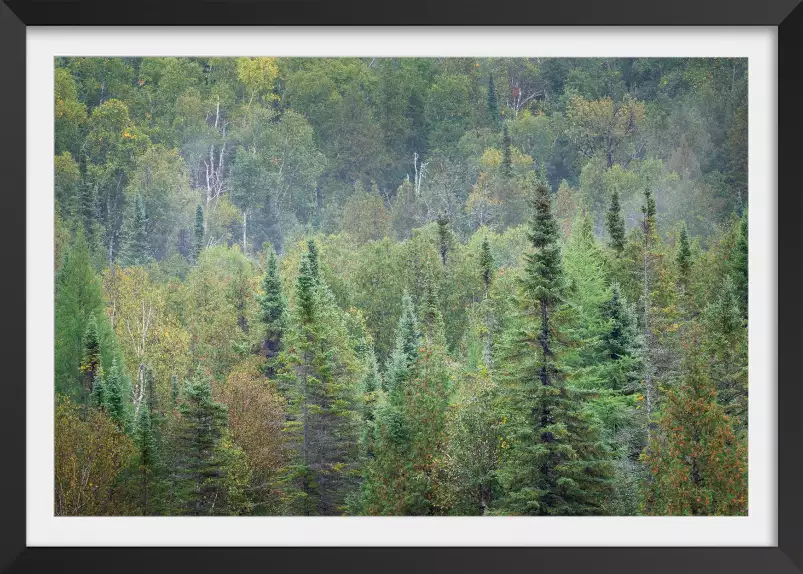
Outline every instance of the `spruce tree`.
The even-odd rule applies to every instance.
[[[486,235],[481,244],[479,262],[480,274],[485,291],[485,295],[487,298],[494,274],[494,262],[487,237]]]
[[[281,279],[278,274],[277,261],[274,251],[271,249],[268,261],[267,268],[262,284],[263,294],[257,297],[260,308],[261,319],[265,326],[265,338],[263,344],[263,349],[266,359],[266,374],[270,377],[274,377],[279,369],[278,357],[282,350],[282,342],[286,326],[287,303],[282,292]]]
[[[557,224],[551,212],[548,189],[542,184],[536,189],[533,214],[527,235],[534,250],[527,255],[522,286],[520,323],[507,336],[505,365],[510,369],[501,376],[505,382],[505,395],[502,402],[504,417],[503,459],[499,474],[505,493],[495,506],[503,513],[545,515],[591,515],[604,513],[606,500],[611,489],[611,473],[610,454],[603,443],[597,424],[585,410],[583,395],[567,384],[560,362],[560,323],[555,323],[566,291]]]
[[[145,516],[154,514],[157,473],[157,466],[159,458],[158,447],[150,411],[147,404],[142,404],[139,409],[134,427],[134,443],[137,450],[137,465],[135,477],[140,508],[140,514]]]
[[[226,406],[214,400],[209,379],[199,374],[184,382],[181,390],[180,417],[174,440],[176,459],[174,463],[174,493],[186,514],[198,516],[220,514],[226,509],[215,503],[218,498],[223,498],[225,490],[225,461],[221,455],[220,448],[226,426],[227,416]]]
[[[437,219],[437,224],[439,251],[440,252],[442,265],[446,267],[447,260],[447,256],[452,240],[451,231],[449,227],[449,219],[445,214],[441,214]]]
[[[130,422],[129,417],[129,406],[128,399],[130,388],[130,382],[124,372],[117,358],[115,358],[109,371],[104,380],[102,392],[102,406],[108,415],[118,426],[122,431],[128,431]]]
[[[625,243],[625,226],[624,219],[621,213],[620,199],[618,191],[614,190],[611,195],[611,201],[606,216],[606,225],[609,236],[609,244],[619,256],[624,249]]]
[[[83,339],[83,346],[84,352],[82,361],[79,369],[83,376],[83,384],[84,392],[88,394],[92,392],[94,383],[100,364],[101,354],[100,341],[95,313],[91,313]]]
[[[393,515],[426,514],[429,508],[424,493],[426,489],[425,478],[414,469],[414,448],[415,428],[408,409],[408,395],[414,376],[422,338],[412,299],[405,291],[402,302],[402,313],[396,331],[396,341],[388,363],[384,379],[386,391],[375,412],[374,457],[367,467],[359,508],[359,513],[373,515]]]
[[[748,401],[748,333],[746,321],[742,313],[738,288],[730,276],[726,276],[713,301],[707,305],[703,312],[704,333],[702,347],[708,367],[708,373],[717,389],[717,398],[727,414],[733,418],[734,428],[740,431],[747,428]]]
[[[493,75],[494,74],[489,74],[487,101],[487,108],[489,120],[491,125],[498,128],[500,121],[500,113]]]
[[[359,416],[356,396],[359,368],[352,341],[345,328],[343,317],[326,282],[317,275],[317,250],[311,241],[308,252],[301,260],[295,288],[292,328],[288,334],[287,351],[282,358],[281,387],[287,401],[288,422],[285,429],[292,454],[289,463],[281,472],[282,503],[287,513],[305,515],[333,515],[341,513],[357,460],[359,436]]]
[[[308,250],[306,256],[309,263],[309,271],[311,278],[316,282],[319,278],[319,253],[317,245],[314,240],[310,239],[307,243]]]
[[[193,262],[197,262],[204,245],[204,217],[202,205],[198,204],[196,208],[194,231],[193,258],[192,258]]]
[[[512,141],[508,129],[507,122],[503,126],[503,136],[502,140],[503,150],[503,155],[501,167],[501,172],[504,178],[511,178],[513,174],[512,155]]]
[[[699,340],[693,335],[687,347],[688,357],[683,376],[678,387],[667,391],[659,423],[659,431],[652,439],[643,459],[652,475],[645,488],[645,513],[653,515],[747,515],[747,450],[745,441],[734,433],[731,419],[716,401],[716,391],[703,366],[698,348]]]
[[[657,241],[656,220],[656,207],[651,191],[647,188],[644,192],[644,203],[641,208],[642,214],[641,228],[642,236],[642,292],[641,296],[643,339],[645,347],[644,357],[645,393],[645,405],[647,421],[647,434],[650,439],[653,426],[652,417],[656,399],[654,387],[652,354],[655,347],[655,338],[650,321],[651,293],[651,281],[653,273],[653,262],[654,258],[653,247]]]
[[[690,279],[690,275],[692,263],[691,258],[691,249],[689,241],[687,228],[684,221],[680,228],[677,247],[675,257],[675,262],[677,267],[678,277],[678,283],[684,291],[688,289]]]

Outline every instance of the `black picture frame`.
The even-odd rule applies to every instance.
[[[575,0],[549,3],[469,0],[411,0],[387,5],[375,0],[197,0],[145,0],[122,2],[95,0],[7,0],[0,5],[0,47],[3,77],[0,131],[0,163],[3,223],[0,230],[5,278],[2,282],[4,381],[0,412],[2,506],[0,516],[4,528],[0,543],[0,567],[9,572],[155,572],[256,570],[330,570],[406,572],[473,572],[518,571],[574,573],[596,571],[671,573],[754,572],[803,573],[803,445],[801,441],[801,310],[801,230],[803,175],[800,137],[803,132],[803,89],[801,85],[803,10],[799,0],[756,1],[732,0],[675,0],[669,3],[650,3],[639,0]],[[778,27],[778,310],[778,395],[779,469],[778,547],[761,548],[228,548],[26,548],[25,358],[26,345],[25,284],[26,181],[25,68],[25,26],[58,25],[239,25],[262,25],[712,25],[757,25]]]

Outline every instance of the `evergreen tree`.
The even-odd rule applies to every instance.
[[[83,340],[84,355],[79,369],[83,376],[84,381],[83,384],[84,392],[88,394],[92,392],[94,383],[100,364],[101,355],[100,340],[95,315],[93,312],[89,318]]]
[[[121,430],[126,431],[129,429],[129,405],[128,400],[130,388],[130,382],[121,367],[119,361],[115,358],[109,371],[103,382],[102,391],[99,391],[98,396],[103,398],[101,405],[108,415],[118,426]]]
[[[227,415],[225,405],[214,400],[210,383],[205,377],[197,374],[183,384],[180,395],[181,399],[179,408],[180,416],[174,439],[175,454],[176,458],[173,468],[174,474],[174,494],[186,514],[199,516],[225,513],[225,507],[216,503],[218,498],[223,498],[225,493],[225,461],[221,455],[220,448],[226,424]]]
[[[511,369],[503,378],[506,384],[502,405],[504,414],[503,460],[499,472],[504,492],[496,507],[502,512],[516,514],[560,515],[582,515],[603,514],[610,489],[612,470],[609,453],[602,442],[597,424],[584,409],[583,395],[567,384],[560,365],[558,325],[551,322],[557,317],[566,289],[557,224],[551,212],[548,189],[542,183],[536,190],[533,215],[527,235],[535,252],[527,254],[522,287],[522,322],[508,337],[505,365]]]
[[[498,128],[500,121],[500,113],[495,85],[493,78],[493,74],[489,74],[487,101],[487,108],[489,120],[491,125]]]
[[[192,257],[192,261],[197,262],[204,245],[204,237],[205,233],[204,228],[204,217],[202,205],[198,204],[196,208],[194,231],[194,240]]]
[[[137,194],[134,201],[132,222],[129,230],[126,244],[124,250],[124,259],[126,264],[132,266],[140,266],[145,264],[149,261],[148,230],[147,232],[148,221],[145,210],[145,207],[140,195]]]
[[[262,283],[263,294],[257,297],[260,306],[261,320],[265,324],[266,334],[263,344],[263,349],[266,359],[266,374],[270,377],[274,377],[279,369],[278,357],[282,350],[282,342],[286,326],[287,303],[282,292],[281,280],[278,273],[276,254],[271,250],[268,261],[267,270]]]
[[[313,281],[317,281],[319,278],[319,253],[317,245],[314,240],[310,239],[307,244],[308,250],[306,257],[309,263],[309,274]]]
[[[502,140],[503,150],[503,155],[501,167],[501,172],[504,178],[511,178],[513,174],[512,155],[511,149],[512,145],[512,141],[508,129],[507,122],[503,126],[503,136]]]
[[[609,236],[609,244],[619,256],[624,249],[625,243],[625,226],[624,219],[621,213],[620,198],[617,190],[612,192],[610,205],[606,214],[606,225]]]
[[[283,504],[287,513],[305,515],[333,515],[342,513],[348,488],[353,481],[352,474],[357,458],[359,423],[356,401],[358,363],[341,314],[326,283],[317,274],[317,250],[311,241],[307,255],[302,258],[296,283],[293,328],[289,334],[288,351],[282,359],[282,387],[288,404],[287,443],[293,453],[290,462],[282,471]]]
[[[742,314],[741,303],[737,286],[730,276],[726,276],[715,299],[707,305],[703,313],[704,337],[702,342],[703,356],[707,360],[709,376],[716,387],[718,400],[727,414],[733,418],[734,428],[740,431],[747,428],[748,401],[748,347],[747,342],[748,332],[746,322]]]
[[[730,418],[716,402],[716,392],[701,363],[697,346],[700,342],[694,337],[687,349],[689,356],[683,377],[678,387],[667,392],[659,422],[660,433],[653,437],[644,457],[652,478],[646,485],[645,511],[652,515],[747,515],[747,452],[745,442],[734,434]]]
[[[74,238],[65,251],[62,261],[55,278],[55,392],[74,398],[76,402],[83,403],[90,388],[81,367],[87,358],[94,361],[95,343],[91,343],[93,349],[90,357],[86,356],[87,329],[91,329],[91,317],[94,316],[101,363],[109,364],[115,351],[114,337],[108,323],[101,285],[92,268],[90,250],[82,230],[79,229]],[[94,339],[94,331],[88,335]]]
[[[429,505],[424,494],[426,490],[425,477],[414,468],[413,446],[415,431],[407,406],[409,387],[415,375],[415,367],[422,338],[412,300],[405,291],[402,302],[402,313],[396,331],[396,342],[389,360],[385,377],[386,392],[382,401],[377,405],[375,416],[374,457],[367,466],[359,508],[360,513],[374,515],[425,514],[429,511]]]
[[[137,452],[136,480],[140,513],[145,516],[154,514],[156,493],[157,467],[159,457],[158,446],[151,417],[151,412],[147,404],[142,404],[139,409],[134,427],[134,442]]]
[[[678,272],[678,280],[679,284],[684,291],[688,289],[690,278],[691,264],[692,266],[691,255],[691,248],[689,242],[687,227],[684,221],[680,228],[678,243],[676,251],[675,260]]]
[[[442,265],[446,267],[447,260],[447,256],[452,240],[451,231],[449,227],[449,219],[444,213],[437,218],[438,242]]]
[[[485,291],[485,295],[487,298],[489,292],[494,273],[494,261],[490,250],[490,246],[486,235],[482,241],[479,260],[480,273]]]
[[[654,366],[652,356],[656,343],[650,320],[651,294],[651,280],[653,272],[653,261],[655,257],[653,247],[657,241],[655,201],[650,190],[645,188],[644,195],[644,203],[641,208],[642,214],[641,228],[642,236],[642,292],[641,296],[642,314],[643,340],[645,347],[644,359],[645,363],[645,402],[648,438],[653,428],[652,417],[656,399],[655,395],[653,375]]]

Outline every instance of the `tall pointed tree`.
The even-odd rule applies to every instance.
[[[193,259],[194,262],[197,262],[204,245],[205,226],[204,221],[204,215],[202,205],[198,204],[196,208],[196,212],[194,228]]]
[[[263,294],[258,297],[262,321],[265,326],[265,338],[263,342],[263,349],[266,359],[266,374],[270,377],[274,377],[280,366],[277,361],[282,349],[282,343],[287,323],[287,303],[282,290],[281,280],[278,273],[276,254],[271,250],[268,260],[266,273],[262,282],[262,288]]]
[[[446,266],[447,260],[447,255],[452,242],[452,234],[449,225],[450,221],[446,214],[441,214],[436,221],[438,228],[438,245],[441,258],[441,262],[443,266]]]
[[[100,367],[101,352],[100,345],[100,339],[95,314],[91,313],[83,339],[84,356],[80,366],[80,371],[83,376],[83,387],[86,394],[91,393]]]
[[[677,246],[675,256],[675,262],[677,267],[678,277],[678,282],[680,286],[685,292],[688,288],[689,284],[692,263],[691,256],[691,249],[688,234],[687,227],[684,221],[681,225],[679,233]]]
[[[583,408],[583,395],[567,384],[560,362],[559,313],[566,289],[557,224],[552,214],[548,189],[542,183],[536,190],[528,237],[534,252],[527,253],[520,300],[522,314],[515,329],[507,334],[505,364],[508,370],[501,375],[504,383],[503,408],[503,460],[498,473],[505,493],[495,506],[502,513],[545,515],[591,515],[604,513],[606,500],[611,488],[610,455],[602,441],[597,424]]]
[[[606,226],[609,236],[609,244],[619,256],[624,249],[625,243],[625,226],[624,219],[621,213],[621,208],[618,190],[614,190],[611,195],[611,199],[609,207],[606,214]]]
[[[124,247],[124,261],[126,265],[135,266],[145,265],[149,260],[148,232],[147,228],[148,222],[144,203],[138,193],[134,198],[133,215]]]

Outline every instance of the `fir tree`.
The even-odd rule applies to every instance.
[[[356,406],[357,361],[340,312],[327,285],[317,274],[317,252],[313,243],[309,243],[311,249],[301,261],[296,282],[292,329],[287,343],[288,351],[282,359],[281,384],[288,406],[288,420],[286,428],[289,446],[293,453],[290,462],[282,471],[283,504],[287,513],[305,515],[332,515],[341,513],[357,456],[359,421]]]
[[[91,393],[100,363],[101,356],[100,341],[95,313],[91,313],[83,339],[84,355],[79,370],[83,375],[84,381],[83,385],[85,394]]]
[[[261,319],[265,326],[266,332],[263,348],[266,358],[266,374],[270,377],[274,377],[279,368],[278,357],[282,350],[282,342],[286,326],[287,304],[282,291],[281,280],[278,273],[276,254],[271,250],[268,261],[267,270],[262,283],[263,294],[257,297],[260,307]]]
[[[159,453],[158,446],[151,417],[151,412],[147,404],[142,404],[139,409],[134,427],[134,443],[137,450],[137,456],[136,481],[141,515],[152,515],[154,511],[155,486]]]
[[[438,242],[442,265],[446,267],[447,260],[447,256],[452,240],[451,231],[449,227],[449,219],[444,213],[437,218]]]
[[[482,241],[479,260],[480,274],[485,291],[485,295],[487,298],[494,275],[494,262],[487,237],[485,236]]]
[[[307,244],[308,250],[306,257],[309,263],[309,271],[311,278],[316,282],[319,278],[319,253],[317,245],[314,240],[310,239]]]
[[[384,380],[388,393],[395,393],[401,389],[409,375],[410,370],[416,359],[421,335],[413,303],[408,293],[405,292],[402,299],[402,313],[396,331],[395,346],[391,354]]]
[[[684,221],[680,228],[678,243],[675,256],[675,261],[678,272],[678,283],[684,291],[688,289],[692,262],[691,259],[691,249],[689,241],[687,228]]]
[[[583,396],[566,384],[560,364],[558,325],[552,323],[560,309],[566,289],[557,224],[551,212],[548,189],[542,183],[536,190],[533,215],[527,235],[535,252],[527,254],[522,287],[522,322],[508,342],[506,388],[503,404],[506,412],[503,444],[504,456],[499,473],[504,489],[503,497],[496,506],[501,511],[514,514],[564,515],[602,514],[611,488],[610,455],[602,441],[597,424],[583,408]]]
[[[225,513],[221,504],[216,504],[217,498],[223,498],[225,489],[225,461],[221,455],[220,448],[226,424],[227,414],[225,405],[214,400],[210,383],[205,377],[198,374],[186,381],[181,390],[180,417],[175,438],[176,458],[174,467],[175,493],[186,514],[199,516]]]
[[[503,136],[502,140],[503,150],[503,155],[501,167],[501,172],[504,178],[511,178],[513,174],[512,155],[512,141],[508,129],[507,122],[503,126]]]
[[[494,74],[489,74],[487,101],[487,108],[489,120],[491,125],[498,128],[500,121],[500,113],[493,75]]]
[[[703,313],[704,336],[702,346],[708,365],[708,373],[717,389],[717,398],[727,414],[732,416],[736,430],[747,429],[748,397],[748,363],[747,326],[741,310],[738,288],[730,276],[727,275],[714,300],[708,304]]]
[[[129,427],[129,408],[128,399],[130,388],[130,383],[128,379],[120,365],[119,361],[115,358],[112,363],[111,368],[105,378],[102,391],[102,406],[108,415],[118,426],[122,430],[127,431]]]
[[[204,217],[202,205],[198,204],[196,208],[194,231],[194,240],[192,258],[193,262],[197,262],[204,245],[204,237],[205,233],[204,228]]]
[[[652,351],[655,346],[655,338],[650,321],[651,293],[651,277],[653,273],[653,245],[657,242],[656,221],[656,210],[655,201],[650,190],[645,188],[644,195],[644,203],[641,208],[642,214],[641,228],[642,238],[642,313],[643,340],[645,347],[644,359],[645,363],[645,405],[647,421],[647,433],[650,438],[653,427],[652,416],[656,398],[654,388],[653,374]]]
[[[731,419],[716,402],[716,391],[702,366],[697,348],[699,341],[693,336],[687,350],[689,354],[684,375],[677,389],[667,391],[659,423],[659,432],[652,439],[644,457],[652,478],[646,485],[645,512],[652,515],[745,515],[747,511],[747,459],[746,444],[733,432]]]
[[[610,205],[606,214],[606,225],[609,236],[609,244],[619,256],[624,249],[625,243],[625,225],[621,210],[619,192],[615,190],[612,192]]]

